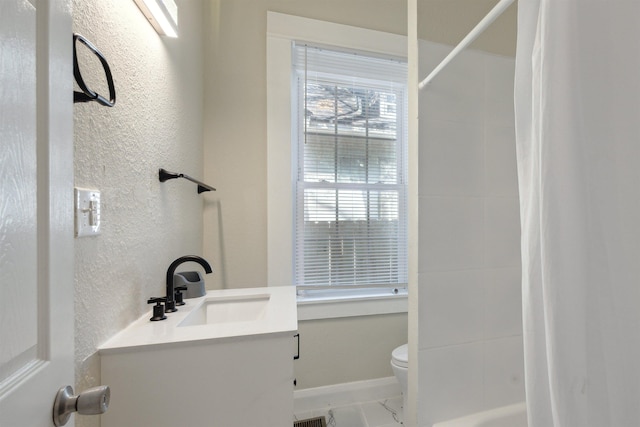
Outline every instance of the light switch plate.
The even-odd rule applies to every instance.
[[[100,225],[101,210],[100,195],[100,191],[80,188],[74,188],[75,198],[75,233],[76,237],[92,236],[101,234]]]

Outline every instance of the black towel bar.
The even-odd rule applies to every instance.
[[[188,180],[198,185],[197,190],[198,194],[209,191],[216,191],[216,189],[193,178],[185,174],[177,173],[170,172],[160,167],[159,172],[159,181],[164,182],[170,179],[183,178]]]

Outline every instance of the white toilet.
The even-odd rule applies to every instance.
[[[393,350],[391,360],[391,366],[395,376],[400,384],[403,398],[403,413],[407,405],[408,375],[408,344],[405,344],[398,347]],[[399,420],[404,421],[404,415],[402,412]]]

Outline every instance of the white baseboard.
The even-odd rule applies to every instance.
[[[329,406],[334,407],[350,405],[355,403],[373,401],[401,395],[401,388],[395,377],[388,377],[376,379],[338,384],[294,391],[294,413],[299,413],[324,408]]]

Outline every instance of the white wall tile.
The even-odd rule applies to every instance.
[[[418,425],[429,426],[434,422],[457,417],[493,406],[500,406],[523,399],[522,366],[520,263],[520,229],[514,123],[513,94],[514,59],[472,51],[466,51],[450,64],[420,95],[420,169],[419,264],[419,375],[420,393]],[[449,50],[426,43],[420,46],[421,77],[425,77]]]
[[[430,425],[435,422],[442,421],[478,411],[483,408],[483,362],[484,354],[482,342],[419,351],[419,361],[422,368],[419,373],[420,395],[418,406],[420,410],[418,421],[420,425]]]
[[[486,82],[485,86],[486,92],[486,122],[490,124],[496,124],[506,126],[513,125],[514,121],[514,85],[515,63],[513,58],[505,57],[494,55],[485,55]]]
[[[421,274],[419,280],[422,285],[419,296],[420,300],[420,326],[419,348],[431,348],[482,340],[484,335],[484,280],[484,272],[480,270],[465,270],[463,271],[437,272]]]
[[[498,269],[483,270],[485,289],[485,300],[484,337],[487,339],[513,336],[522,334],[522,305],[521,272],[519,268],[515,267]]]
[[[485,151],[485,181],[486,195],[491,196],[505,196],[518,197],[518,185],[515,136],[515,130],[513,124],[510,126],[487,125],[485,129],[485,141],[484,145]]]
[[[419,187],[420,195],[441,195],[458,196],[471,195],[480,196],[484,194],[485,168],[484,127],[478,123],[466,123],[432,120],[422,120],[420,124],[420,161],[421,169]]]
[[[484,402],[485,409],[525,401],[524,378],[524,361],[522,336],[515,337],[486,341],[484,345],[484,375],[485,379]]]
[[[467,51],[462,53],[451,62],[426,88],[421,91],[419,100],[420,104],[421,117],[427,117],[431,119],[464,122],[484,123],[485,113],[485,80],[484,76],[485,68],[483,54],[471,51]],[[426,77],[433,67],[430,67],[420,78]],[[421,56],[429,54],[421,51]]]
[[[520,265],[520,229],[519,202],[517,198],[487,197],[485,200],[485,220],[486,224],[485,233],[485,242],[486,246],[485,257],[485,266],[490,268],[501,267],[512,267]]]
[[[447,45],[424,40],[418,40],[419,50],[419,76],[420,80],[424,79],[451,51],[452,47]]]
[[[484,241],[483,232],[484,202],[482,198],[462,197],[425,197],[420,199],[420,236],[419,273],[428,271],[481,268],[483,264]]]

